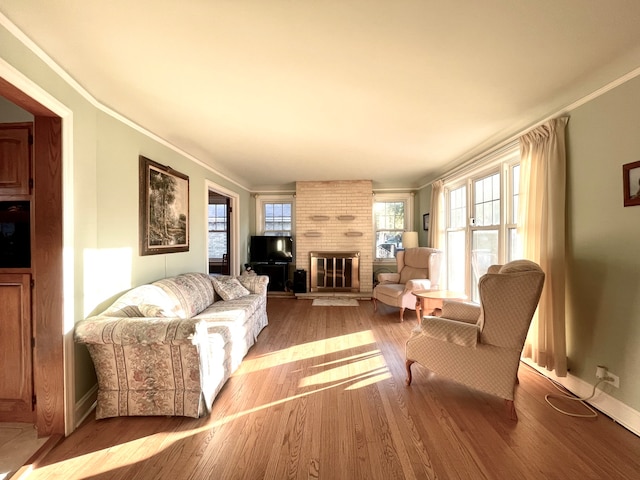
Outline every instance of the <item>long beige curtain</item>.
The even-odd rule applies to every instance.
[[[428,245],[433,248],[444,249],[444,222],[445,218],[444,209],[444,182],[441,180],[437,180],[432,185],[430,215],[430,223],[428,237]]]
[[[523,247],[523,257],[538,263],[546,274],[545,283],[541,299],[526,340],[523,355],[549,371],[555,370],[557,376],[567,376],[565,320],[565,207],[566,163],[565,130],[568,118],[562,117],[550,121],[520,137],[520,162],[519,226]]]

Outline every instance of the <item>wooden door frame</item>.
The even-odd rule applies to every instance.
[[[73,296],[65,298],[64,291],[72,291],[73,265],[64,272],[63,253],[65,238],[70,239],[70,231],[63,224],[63,205],[70,197],[63,198],[63,166],[71,164],[67,148],[63,156],[63,143],[71,144],[71,112],[42,89],[21,74],[0,61],[0,95],[18,106],[34,115],[33,174],[35,187],[33,195],[36,236],[32,251],[32,277],[35,282],[32,298],[32,318],[35,341],[35,348],[33,352],[34,374],[34,393],[36,397],[36,426],[39,436],[70,434],[74,427],[73,409],[75,392],[73,370],[73,313],[65,323],[65,300],[68,305],[73,305]]]
[[[229,199],[229,206],[231,213],[228,218],[231,227],[228,229],[229,241],[229,267],[230,275],[237,275],[240,273],[239,254],[239,195],[235,192],[229,190],[211,181],[205,180],[205,205],[209,205],[209,191],[212,191]],[[205,271],[208,271],[208,248],[205,251]],[[204,225],[208,225],[208,208],[205,208],[205,214]],[[206,245],[208,246],[208,234],[207,232]]]

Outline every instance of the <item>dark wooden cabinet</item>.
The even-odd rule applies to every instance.
[[[31,190],[31,164],[30,160],[31,126],[20,124],[5,124],[0,126],[0,195],[29,195]]]
[[[0,366],[0,421],[21,422],[35,422],[33,370],[32,283],[31,253],[32,243],[32,162],[31,147],[33,126],[29,123],[0,124]]]
[[[267,275],[269,278],[268,291],[276,291],[283,292],[287,290],[288,275],[289,263],[252,263],[251,266],[258,275]]]
[[[31,274],[0,273],[0,366],[0,421],[21,422],[34,422],[34,416],[32,400],[33,396],[31,299]]]

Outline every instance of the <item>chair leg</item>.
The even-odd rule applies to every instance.
[[[374,308],[374,312],[378,311],[377,310],[377,299],[374,297],[372,297],[372,300]]]
[[[407,359],[405,363],[407,375],[405,384],[410,387],[412,380],[411,365],[416,362],[415,361]]]
[[[518,421],[518,419],[515,407],[514,402],[513,400],[506,400],[505,398],[505,405],[507,413],[507,415],[509,419],[514,421]]]
[[[404,307],[400,307],[400,322],[402,323],[404,319],[404,313],[405,309]]]

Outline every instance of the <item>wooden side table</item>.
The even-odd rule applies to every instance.
[[[416,297],[416,312],[418,323],[421,323],[422,313],[425,309],[425,305],[428,300],[431,305],[432,301],[437,301],[439,306],[433,308],[442,308],[442,300],[456,300],[463,301],[467,299],[467,297],[465,293],[446,290],[418,290],[411,293]]]

